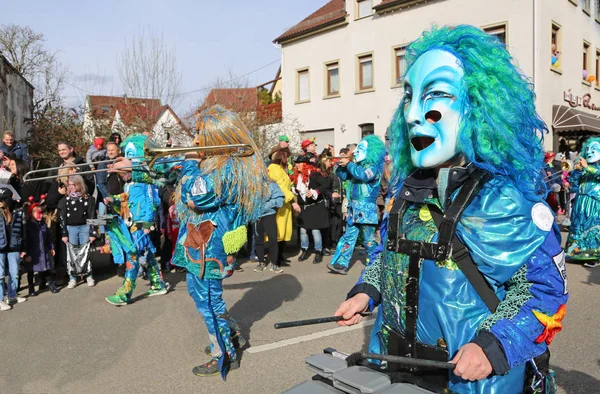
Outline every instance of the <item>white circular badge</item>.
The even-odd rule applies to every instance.
[[[532,208],[531,214],[533,222],[535,223],[537,227],[544,231],[551,231],[555,218],[551,210],[548,206],[543,203],[536,203]]]

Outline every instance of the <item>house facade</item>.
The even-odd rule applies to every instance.
[[[376,0],[332,0],[274,40],[281,46],[282,67],[283,113],[298,119],[307,137],[316,137],[317,142],[333,144],[338,149],[371,133],[385,137],[389,123],[403,95],[401,79],[405,71],[404,48],[434,24],[445,25],[470,24],[496,35],[504,42],[520,67],[535,85],[538,111],[552,132],[544,141],[545,150],[557,148],[559,138],[567,138],[574,146],[586,135],[600,133],[600,87],[597,77],[600,73],[600,9],[597,3],[588,0]]]
[[[132,98],[113,96],[87,96],[86,100],[83,129],[85,137],[91,142],[96,135],[105,135],[110,132],[117,132],[125,136],[133,132],[139,132],[150,131],[154,141],[161,146],[166,146],[170,138],[173,146],[190,146],[193,138],[187,127],[183,123],[170,106],[161,104],[160,100],[155,99]]]
[[[34,88],[8,61],[5,57],[0,54],[0,134],[6,130],[12,130],[15,134],[16,140],[22,140],[26,138],[31,126],[31,121],[33,117],[33,96]]]

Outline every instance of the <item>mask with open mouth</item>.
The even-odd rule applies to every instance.
[[[462,81],[464,72],[457,58],[450,53],[442,50],[436,49],[421,55],[409,69],[405,79],[404,116],[406,120],[408,134],[411,144],[411,157],[413,165],[419,168],[435,168],[457,156],[458,152],[457,142],[461,115],[463,108]]]
[[[589,164],[597,163],[600,159],[600,143],[596,141],[592,141],[589,145],[586,150],[585,154],[585,158]]]

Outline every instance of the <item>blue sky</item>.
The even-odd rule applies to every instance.
[[[69,68],[68,86],[65,92],[67,102],[71,105],[82,103],[86,94],[122,95],[117,67],[118,56],[141,28],[148,27],[163,33],[165,43],[176,48],[178,66],[182,74],[184,92],[207,87],[217,78],[227,78],[230,68],[235,75],[242,75],[257,69],[280,58],[280,50],[273,45],[272,40],[329,1],[327,0],[179,0],[164,1],[152,0],[58,1],[31,0],[27,2],[12,1],[3,2],[0,14],[0,24],[12,23],[29,26],[36,31],[45,34],[48,48],[59,52],[59,60]],[[276,63],[252,74],[248,78],[252,84],[259,84],[273,79],[280,63]],[[178,108],[178,112],[185,112],[200,100],[206,93],[198,92],[184,96],[185,100]]]

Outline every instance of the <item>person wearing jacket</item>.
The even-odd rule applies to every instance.
[[[18,296],[19,266],[20,259],[25,255],[23,237],[24,239],[24,217],[21,207],[14,207],[13,194],[11,190],[7,188],[0,188],[0,296],[0,311],[10,310],[14,304],[25,302],[27,299]],[[8,277],[7,302],[4,301],[5,292],[4,281],[7,265],[8,267]]]
[[[15,158],[24,160],[28,167],[30,163],[30,158],[28,154],[27,149],[25,144],[21,142],[15,141],[15,137],[13,131],[4,131],[2,138],[2,142],[0,145],[0,149],[4,154],[6,156],[10,158]]]
[[[385,148],[384,144],[376,135],[369,135],[362,139],[353,153],[354,163],[348,158],[343,158],[338,162],[338,166],[335,171],[342,181],[349,180],[350,184],[347,196],[348,202],[348,215],[346,231],[338,243],[332,261],[326,266],[333,272],[346,275],[348,271],[351,258],[360,232],[367,252],[367,260],[378,245],[375,239],[375,231],[378,224],[378,211],[376,201],[380,191],[380,184],[383,171]]]
[[[261,272],[266,269],[264,247],[265,243],[264,239],[265,235],[268,237],[269,259],[269,270],[279,274],[283,271],[278,264],[278,252],[277,231],[276,214],[277,210],[283,206],[285,197],[278,184],[275,181],[269,180],[269,194],[264,203],[262,213],[260,218],[256,225],[256,252],[259,263],[253,272]]]
[[[268,167],[268,174],[269,178],[277,183],[284,195],[284,205],[278,209],[276,216],[278,249],[277,266],[281,267],[285,260],[283,252],[284,252],[286,242],[291,240],[293,233],[293,220],[292,211],[300,212],[300,207],[295,201],[295,196],[291,189],[291,180],[288,171],[288,165],[291,155],[289,148],[281,148],[273,153],[272,158],[272,162]]]

